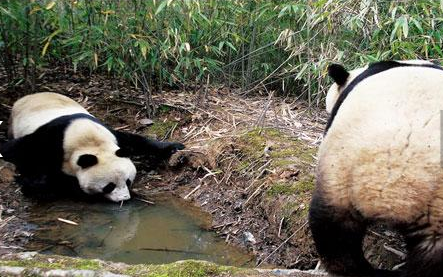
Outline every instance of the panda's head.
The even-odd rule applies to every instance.
[[[326,96],[326,109],[329,114],[332,110],[338,98],[343,91],[350,83],[354,79],[359,75],[365,70],[366,70],[368,66],[363,67],[348,71],[341,65],[337,64],[331,64],[328,68],[328,74],[334,81],[334,83],[329,89]]]
[[[130,199],[130,195],[129,188],[133,182],[136,174],[136,169],[131,160],[124,155],[120,149],[115,145],[116,149],[105,149],[101,148],[93,149],[84,149],[77,151],[72,156],[70,164],[78,180],[80,188],[86,193],[92,195],[101,194],[106,198],[112,201],[117,202]]]

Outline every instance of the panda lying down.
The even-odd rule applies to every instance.
[[[129,187],[135,178],[136,169],[129,157],[142,155],[153,157],[157,160],[167,159],[176,151],[184,148],[184,144],[172,142],[160,142],[137,135],[111,129],[103,124],[89,113],[82,106],[66,96],[54,93],[38,93],[23,97],[14,103],[11,114],[8,135],[12,139],[0,148],[0,152],[6,161],[14,163],[20,175],[17,180],[25,194],[51,195],[76,193],[92,195],[102,195],[108,199],[116,202],[130,199]]]

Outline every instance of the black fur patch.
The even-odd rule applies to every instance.
[[[96,156],[91,154],[85,154],[80,156],[77,162],[77,166],[78,165],[84,169],[95,165],[98,164],[98,160]]]
[[[338,64],[332,64],[328,66],[328,74],[334,81],[337,85],[341,86],[345,84],[350,74],[349,73],[344,67]]]
[[[61,170],[64,156],[63,141],[65,131],[72,121],[82,118],[86,118],[100,124],[98,120],[89,115],[80,113],[60,117],[53,120],[46,124],[41,126],[33,133],[20,138],[11,140],[4,144],[0,150],[5,160],[15,164],[18,172],[22,175],[17,179],[17,183],[21,186],[24,194],[37,196],[44,195],[47,199],[46,195],[57,194],[57,195],[70,194],[77,195],[80,190],[78,184],[78,180],[74,177],[64,174]]]
[[[318,253],[328,271],[341,275],[362,276],[373,276],[375,271],[363,255],[362,244],[366,229],[366,222],[361,218],[357,218],[352,215],[352,211],[338,208],[332,206],[322,197],[317,184],[317,188],[313,195],[310,206],[309,215],[309,222],[313,239]]]
[[[126,158],[130,157],[130,153],[126,151],[125,150],[120,148],[121,149],[118,149],[115,153],[115,155],[119,157]]]
[[[86,114],[74,114],[57,118],[44,125],[40,126],[34,133],[15,139],[9,141],[3,145],[0,151],[4,157],[5,160],[14,163],[19,171],[23,174],[31,173],[45,174],[45,175],[60,171],[61,170],[64,156],[63,141],[66,128],[76,119],[85,118],[89,119],[99,124],[98,120],[91,116]]]
[[[174,153],[185,148],[183,144],[175,142],[163,142],[149,139],[141,135],[118,131],[110,130],[114,135],[117,139],[119,147],[122,147],[117,151],[122,151],[125,155],[134,156],[142,156],[149,159],[153,163],[157,163],[160,161],[167,159]]]
[[[115,184],[111,182],[112,183],[107,184],[102,190],[103,193],[106,194],[110,193],[116,188],[116,184]]]
[[[422,67],[434,68],[439,70],[443,70],[443,68],[438,65],[434,64],[412,64],[402,63],[394,61],[381,61],[369,65],[369,67],[359,75],[355,78],[352,81],[343,91],[339,96],[332,110],[327,123],[324,134],[326,135],[327,132],[331,126],[336,115],[340,107],[346,98],[349,94],[354,88],[356,86],[365,79],[369,77],[387,70],[392,69],[398,67],[407,67],[411,66]]]

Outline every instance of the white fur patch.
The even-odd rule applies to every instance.
[[[12,126],[10,126],[13,138],[18,138],[32,133],[41,126],[61,116],[79,113],[90,114],[83,107],[68,97],[59,94],[51,93],[38,93],[26,96],[16,101],[12,109],[11,118]]]

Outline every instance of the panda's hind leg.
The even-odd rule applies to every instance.
[[[314,192],[309,213],[309,222],[313,238],[319,255],[327,270],[330,272],[341,275],[350,276],[381,276],[384,273],[378,274],[364,257],[362,247],[367,225],[363,220],[354,215],[350,211],[332,206],[322,197],[318,190]]]
[[[443,236],[440,234],[431,234],[426,236],[417,235],[417,231],[412,235],[406,235],[406,239],[408,250],[408,254],[402,277],[439,277],[443,276]]]

